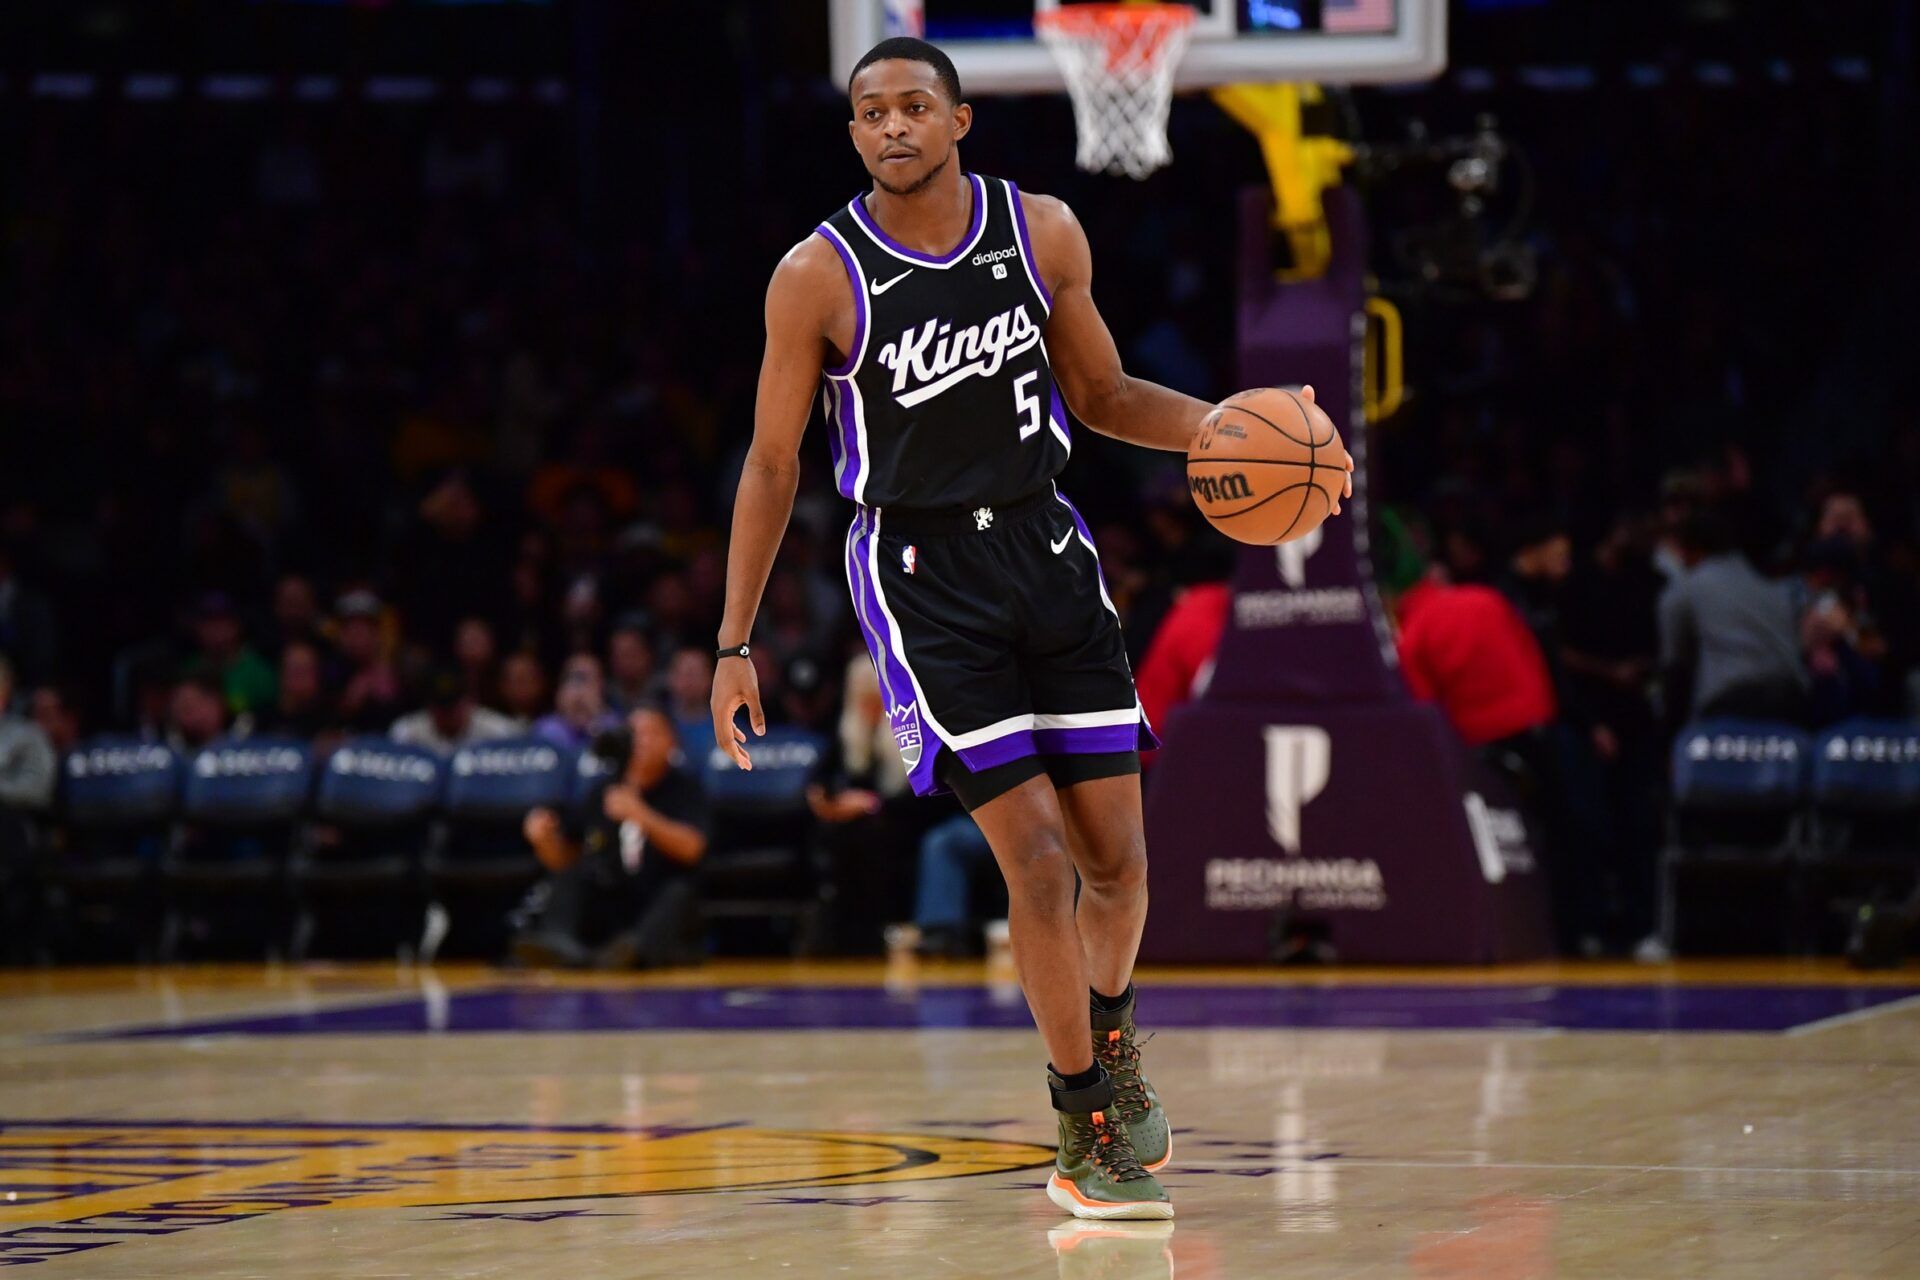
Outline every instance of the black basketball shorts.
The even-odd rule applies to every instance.
[[[1090,533],[1072,504],[1051,487],[1008,504],[962,511],[858,510],[845,542],[846,564],[854,607],[879,676],[893,734],[918,795],[946,793],[939,758],[949,754],[974,775],[1026,757],[1131,752],[1159,746],[1141,708],[1125,652],[1119,619],[1107,592]]]

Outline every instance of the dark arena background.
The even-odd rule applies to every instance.
[[[17,0],[0,7],[0,1265],[51,1277],[1260,1277],[1914,1277],[1920,1265],[1920,431],[1910,301],[1919,273],[1915,0],[1206,0],[1173,16],[1193,37],[1169,71],[1168,153],[1124,177],[1076,167],[1106,122],[1075,109],[1024,0]],[[1313,385],[1356,461],[1353,498],[1309,535],[1273,548],[1229,542],[1195,506],[1237,489],[1076,423],[1060,486],[1081,512],[1159,749],[1142,772],[1150,897],[1137,1004],[1147,1063],[1172,1122],[1174,1222],[1076,1220],[1047,1203],[1056,1139],[987,839],[951,796],[917,798],[848,586],[849,528],[819,410],[803,443],[797,501],[749,640],[769,726],[745,772],[716,747],[711,700],[736,492],[753,429],[770,275],[785,253],[870,182],[846,136],[852,60],[897,32],[950,48],[976,113],[964,166],[1067,201],[1093,247],[1093,292],[1129,372],[1213,403],[1245,387]],[[1039,25],[1092,21],[1084,5],[1041,0]],[[695,837],[685,849],[643,834],[662,812]]]

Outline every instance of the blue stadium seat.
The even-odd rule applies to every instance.
[[[1811,835],[1804,854],[1814,901],[1828,908],[1822,921],[1831,929],[1836,918],[1857,916],[1861,904],[1912,899],[1920,876],[1920,723],[1861,718],[1842,722],[1821,734],[1813,750]]]
[[[182,792],[181,821],[161,869],[167,892],[167,917],[160,948],[163,959],[174,957],[185,941],[209,939],[228,928],[277,952],[290,914],[284,873],[312,792],[313,760],[307,743],[293,738],[263,737],[217,740],[194,755],[187,764]],[[233,910],[242,900],[254,910]]]
[[[1866,815],[1914,815],[1920,812],[1920,723],[1862,718],[1845,721],[1820,735],[1813,754],[1812,785],[1815,805],[1824,812]]]
[[[420,877],[426,853],[435,836],[447,769],[439,756],[427,748],[400,744],[384,737],[364,736],[345,741],[320,767],[313,818],[297,847],[289,873],[297,910],[290,950],[296,960],[313,953],[365,955],[371,946],[387,954],[416,938],[425,906]]]
[[[521,833],[525,817],[532,808],[564,809],[574,791],[579,767],[577,753],[532,736],[477,744],[459,749],[449,762],[444,804],[446,819],[444,839],[427,853],[425,867],[430,906],[420,952],[429,960],[447,944],[460,954],[494,957],[506,946],[508,908],[540,878],[542,868]]]
[[[719,747],[707,743],[704,756],[688,755],[704,761],[703,775],[711,806],[712,825],[708,851],[698,869],[704,915],[709,919],[756,918],[783,922],[792,950],[802,954],[815,948],[821,920],[822,879],[814,863],[812,814],[805,797],[808,786],[816,780],[828,747],[824,737],[805,730],[776,726],[747,743],[755,766],[749,771],[739,769]]]
[[[146,957],[160,927],[153,884],[177,814],[182,773],[180,757],[166,745],[123,736],[101,736],[83,742],[63,760],[55,810],[59,828],[58,848],[42,865],[48,908],[41,942],[60,958]]]
[[[1662,934],[1669,947],[1678,950],[1681,874],[1688,867],[1712,867],[1779,882],[1788,897],[1787,919],[1796,919],[1802,886],[1794,865],[1806,834],[1804,821],[1812,747],[1807,735],[1791,724],[1738,719],[1713,719],[1691,723],[1676,736],[1671,753],[1672,798],[1669,839],[1662,861]],[[1789,935],[1788,946],[1796,945],[1797,937]]]

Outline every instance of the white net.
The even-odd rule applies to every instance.
[[[1078,165],[1085,171],[1121,174],[1141,180],[1172,160],[1166,130],[1176,69],[1186,47],[1193,20],[1193,8],[1183,4],[1090,4],[1057,9],[1037,15],[1036,28],[1060,65],[1075,109]]]

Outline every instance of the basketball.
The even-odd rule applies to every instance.
[[[1218,530],[1239,542],[1271,546],[1305,537],[1323,523],[1341,497],[1347,476],[1348,453],[1330,418],[1299,394],[1286,388],[1267,387],[1243,391],[1221,402],[1206,418],[1189,449],[1187,468],[1190,489],[1197,507]]]

